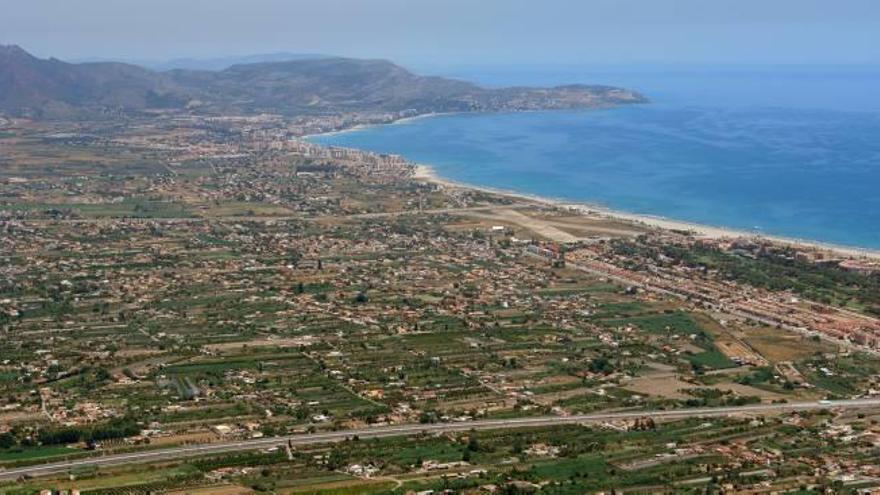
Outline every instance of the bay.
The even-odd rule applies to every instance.
[[[880,87],[880,76],[871,71],[839,71],[798,69],[795,73],[748,71],[694,71],[690,72],[606,71],[601,81],[644,91],[652,100],[651,104],[602,110],[444,115],[312,138],[314,142],[403,155],[416,162],[431,165],[439,175],[460,182],[600,205],[613,209],[759,233],[876,249],[880,246],[880,108],[874,88]],[[487,85],[553,83],[597,79],[603,74],[561,72],[548,79],[547,72],[522,71],[511,74],[471,74],[469,78]],[[782,80],[790,86],[768,83]]]

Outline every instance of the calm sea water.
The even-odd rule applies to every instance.
[[[666,69],[538,70],[527,69],[464,72],[453,74],[488,85],[596,82],[621,85],[642,91],[653,100],[649,105],[594,111],[447,115],[315,138],[316,142],[401,154],[412,160],[432,165],[441,176],[464,182],[602,205],[615,209],[764,233],[869,248],[880,248],[880,72],[867,69]]]

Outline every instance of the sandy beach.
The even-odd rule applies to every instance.
[[[444,115],[452,115],[459,112],[434,112],[430,113],[420,114],[409,117],[402,118],[386,123],[360,124],[345,128],[332,131],[323,132],[298,136],[297,139],[307,140],[311,138],[338,135],[363,130],[381,126],[394,125],[401,125],[422,119]]]
[[[414,179],[438,184],[446,187],[471,189],[535,202],[555,207],[578,211],[585,214],[599,215],[618,220],[624,220],[639,225],[663,230],[691,232],[695,236],[712,239],[756,238],[799,248],[825,251],[837,256],[875,260],[880,260],[880,251],[828,244],[815,241],[760,234],[721,227],[710,226],[654,216],[630,213],[593,205],[543,197],[511,191],[462,183],[443,178],[429,165],[416,164]]]
[[[447,187],[476,190],[534,202],[556,207],[633,223],[637,225],[669,231],[684,231],[696,236],[711,239],[754,238],[802,249],[825,251],[833,256],[862,259],[876,261],[880,260],[880,251],[864,248],[836,245],[813,240],[791,238],[694,223],[652,215],[638,214],[616,210],[601,206],[559,199],[459,182],[441,177],[432,166],[425,164],[414,164],[415,168],[414,179],[439,184]],[[336,135],[384,125],[403,125],[417,120],[454,113],[427,113],[399,119],[386,124],[365,124],[339,130],[303,136],[299,138],[306,140],[314,137]]]

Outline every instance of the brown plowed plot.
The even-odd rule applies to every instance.
[[[530,398],[535,402],[544,405],[551,405],[558,401],[589,394],[594,393],[594,388],[585,387],[550,393],[535,395]]]
[[[211,432],[197,432],[150,438],[150,444],[154,446],[160,446],[176,445],[194,443],[208,443],[217,440],[218,436]]]
[[[764,358],[759,354],[749,348],[739,341],[727,340],[720,338],[714,342],[720,351],[730,358],[739,358],[751,363],[760,364],[764,364]]]
[[[222,485],[220,486],[216,486],[178,490],[167,492],[170,495],[245,495],[254,493],[252,489],[237,485]]]
[[[310,344],[311,342],[309,339],[299,338],[278,338],[274,339],[268,338],[245,341],[220,343],[214,344],[208,344],[202,347],[207,350],[219,352],[234,350],[240,350],[244,348],[265,347],[297,347]]]
[[[684,390],[707,388],[706,386],[689,383],[672,376],[664,375],[660,376],[635,378],[621,386],[626,389],[640,394],[685,400],[693,397]],[[730,390],[741,396],[758,396],[765,402],[785,398],[786,396],[757,388],[732,382],[721,382],[710,387],[723,391]]]
[[[701,327],[712,333],[715,338],[714,342],[716,346],[723,354],[732,359],[737,358],[743,360],[743,362],[758,366],[767,364],[766,357],[762,355],[754,349],[730,328],[719,323],[716,320],[705,315],[698,315],[694,317],[699,321]]]
[[[794,361],[811,357],[817,353],[827,353],[837,351],[837,347],[825,341],[818,341],[808,338],[796,333],[764,326],[744,326],[739,328],[737,334],[746,342],[771,362]]]
[[[639,377],[623,384],[623,388],[644,395],[655,396],[683,400],[691,397],[681,390],[697,387],[695,385],[682,381],[675,377],[664,375],[663,376],[647,377]]]
[[[279,493],[288,494],[315,493],[358,493],[365,492],[370,493],[384,489],[391,489],[398,485],[396,482],[388,480],[370,480],[352,479],[354,480],[339,481],[280,490]]]

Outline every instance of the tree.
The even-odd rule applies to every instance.
[[[7,449],[13,447],[16,443],[14,436],[8,432],[0,434],[0,449]]]
[[[589,371],[595,373],[610,374],[614,369],[612,364],[605,356],[601,356],[596,358],[592,359],[589,365]]]
[[[102,382],[110,380],[111,376],[110,372],[106,369],[102,367],[98,367],[95,372],[95,376],[98,381]]]
[[[524,450],[522,438],[518,436],[514,439],[514,441],[512,445],[512,452],[515,454],[521,454]]]
[[[334,447],[328,456],[326,465],[329,470],[335,470],[341,468],[345,460],[345,457],[341,449],[337,447]]]
[[[469,438],[467,446],[467,450],[471,451],[472,452],[478,452],[480,447],[477,438],[473,435],[472,434]]]

